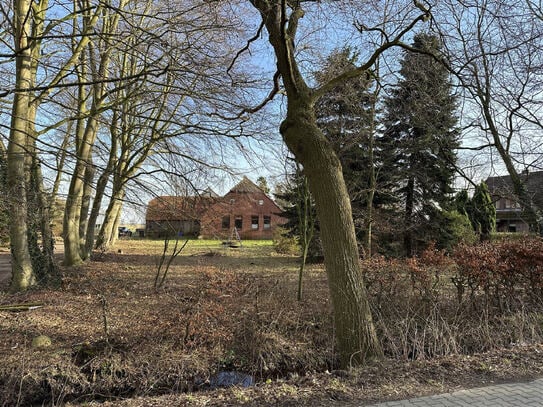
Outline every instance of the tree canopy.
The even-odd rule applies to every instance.
[[[407,255],[413,254],[415,231],[428,230],[433,213],[437,210],[448,208],[453,193],[452,184],[455,173],[456,150],[459,145],[458,119],[456,115],[457,99],[454,95],[448,69],[438,61],[442,57],[440,39],[434,35],[420,33],[415,36],[412,46],[413,50],[405,51],[400,70],[401,78],[385,100],[385,111],[383,121],[384,133],[381,140],[386,169],[393,172],[394,192],[403,208],[404,218],[404,249]]]

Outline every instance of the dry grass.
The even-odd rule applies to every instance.
[[[462,347],[451,347],[451,352],[435,352],[444,355],[427,360],[408,360],[405,350],[396,352],[393,359],[371,363],[365,368],[348,372],[335,370],[336,364],[326,277],[321,265],[309,265],[305,283],[306,291],[304,301],[296,302],[297,259],[275,254],[269,242],[245,243],[242,249],[225,248],[217,242],[192,241],[171,266],[163,290],[154,290],[153,283],[163,242],[135,240],[120,241],[120,252],[97,254],[95,261],[77,269],[65,270],[61,289],[39,289],[16,295],[0,294],[0,303],[43,302],[44,307],[27,312],[15,313],[0,312],[0,383],[2,406],[39,404],[58,405],[110,400],[106,405],[134,406],[207,405],[332,405],[338,401],[357,403],[422,394],[466,386],[542,374],[543,349],[535,344],[536,332],[523,344],[480,355],[475,346],[470,356],[452,355]],[[378,324],[386,349],[392,349],[413,343],[413,332],[425,332],[425,338],[445,338],[444,342],[434,341],[432,346],[441,346],[452,337],[443,335],[455,328],[454,338],[458,338],[462,327],[452,324],[433,308],[433,318],[425,327],[417,317],[406,318],[400,312],[387,324],[381,319]],[[257,385],[247,389],[206,390],[206,380],[219,370],[234,370],[248,373],[256,377]],[[526,333],[540,322],[517,316],[509,316],[510,325],[501,325],[502,330],[516,325]],[[32,338],[47,334],[52,340],[52,346],[41,349],[31,348]],[[469,324],[469,329],[477,329],[476,339],[483,330]],[[395,302],[392,297],[387,303],[393,310]]]
[[[219,243],[195,242],[172,263],[163,289],[155,292],[153,285],[158,257],[162,251],[161,242],[122,241],[121,252],[98,255],[95,261],[73,270],[66,270],[61,290],[40,289],[17,295],[0,294],[0,303],[43,302],[42,308],[23,313],[2,313],[0,351],[3,363],[0,373],[0,383],[4,388],[4,405],[25,404],[46,399],[97,398],[135,394],[156,394],[191,390],[220,369],[238,369],[252,374],[259,380],[280,377],[291,372],[305,373],[306,369],[325,371],[333,358],[328,305],[326,299],[326,281],[321,269],[315,268],[310,273],[312,288],[303,304],[295,301],[296,258],[272,255],[271,245],[246,245],[240,249],[223,248]],[[39,350],[31,349],[31,340],[38,335],[48,335],[54,346]]]

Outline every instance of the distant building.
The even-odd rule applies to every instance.
[[[210,191],[202,195],[186,197],[170,196],[163,196],[155,198],[148,203],[145,236],[153,238],[179,235],[190,236],[200,236],[207,238],[229,239],[236,231],[241,239],[267,239],[272,238],[274,228],[286,222],[279,214],[282,210],[256,185],[245,177],[225,195],[221,197]]]
[[[499,232],[512,232],[529,233],[529,225],[523,218],[523,210],[515,194],[510,176],[498,176],[496,177],[489,177],[486,181],[491,195],[496,208],[496,230]],[[538,171],[521,174],[520,176],[533,203],[538,208],[543,208],[543,171]]]

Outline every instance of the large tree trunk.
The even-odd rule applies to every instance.
[[[39,206],[40,222],[40,226],[42,238],[42,258],[44,262],[43,266],[46,271],[48,279],[58,277],[58,273],[57,266],[54,260],[54,249],[55,243],[51,226],[51,208],[43,187],[43,177],[41,167],[39,161],[35,163],[34,175],[37,191],[37,202]]]
[[[92,105],[88,116],[84,133],[77,147],[77,159],[66,203],[66,211],[64,220],[65,246],[65,264],[69,266],[81,263],[86,255],[86,239],[80,234],[86,231],[86,219],[82,222],[81,214],[87,215],[88,211],[84,207],[85,176],[87,175],[87,167],[91,165],[92,151],[98,132],[101,111],[106,101],[104,97],[106,92],[106,81],[109,77],[110,60],[113,49],[110,42],[110,36],[113,37],[117,29],[121,14],[119,11],[124,9],[128,1],[121,0],[116,8],[108,8],[101,16],[104,22],[103,35],[97,43],[88,42],[88,60],[93,81],[92,88]],[[93,26],[93,21],[89,16],[88,25]],[[84,78],[86,72],[82,71],[79,75]],[[80,104],[85,99],[80,97]]]
[[[84,190],[85,190],[85,179],[87,164],[90,160],[92,152],[92,147],[98,131],[97,113],[93,112],[88,120],[84,135],[77,153],[77,161],[71,179],[66,205],[64,220],[64,246],[65,252],[64,259],[65,265],[70,266],[76,265],[82,263],[83,259],[81,251],[81,242],[80,229]]]
[[[341,164],[331,145],[317,126],[312,106],[308,100],[289,100],[287,118],[281,125],[281,133],[287,145],[304,168],[304,172],[308,179],[315,202],[320,225],[322,243],[334,315],[337,344],[341,366],[346,367],[362,363],[369,358],[382,356],[382,351],[373,324],[359,260],[359,254],[349,196],[343,177]]]
[[[13,103],[10,134],[7,156],[7,185],[9,198],[10,220],[10,236],[12,259],[12,277],[10,289],[14,291],[23,290],[35,284],[36,280],[32,267],[28,244],[28,229],[27,220],[28,208],[26,194],[26,148],[28,140],[27,134],[29,109],[31,95],[29,90],[32,83],[32,73],[31,50],[28,39],[31,23],[31,2],[27,0],[14,0],[15,41],[16,59],[16,81],[15,86],[18,90],[15,94]]]
[[[118,234],[116,232],[120,221],[120,217],[124,196],[124,189],[121,189],[114,191],[105,214],[103,223],[96,240],[95,247],[103,250],[107,250],[116,243]]]
[[[81,200],[82,192],[79,196],[79,190],[82,191],[84,171],[84,164],[81,159],[86,160],[87,156],[81,157],[83,148],[90,147],[86,141],[86,136],[87,132],[84,119],[89,113],[86,105],[86,101],[89,96],[85,87],[82,83],[87,79],[87,60],[85,52],[81,53],[81,65],[75,67],[79,82],[78,91],[78,117],[76,122],[75,137],[76,165],[71,180],[65,206],[63,223],[64,264],[70,266],[80,264],[83,260],[80,251],[80,240],[79,229],[81,210]]]
[[[100,213],[100,210],[109,177],[109,173],[107,168],[100,176],[97,181],[95,195],[93,202],[93,204],[88,221],[86,234],[85,249],[84,248],[86,258],[90,258],[94,245],[96,233],[95,232],[98,217]]]
[[[79,229],[81,258],[85,260],[89,258],[89,254],[86,250],[86,233],[88,229],[89,214],[93,189],[93,183],[95,172],[94,166],[92,164],[92,156],[91,156],[85,170],[84,186],[82,200]]]
[[[362,275],[350,200],[343,176],[340,162],[332,147],[318,127],[315,114],[315,103],[318,96],[308,86],[298,68],[295,56],[294,41],[299,21],[304,13],[299,3],[281,2],[270,2],[263,0],[251,0],[252,4],[259,10],[269,35],[269,42],[273,46],[277,61],[277,67],[283,81],[287,97],[287,116],[280,128],[283,139],[296,158],[303,166],[314,198],[321,229],[321,236],[327,274],[334,315],[335,331],[340,362],[343,368],[362,363],[369,358],[382,356],[382,350],[375,331]],[[287,14],[287,7],[292,7],[291,13]]]

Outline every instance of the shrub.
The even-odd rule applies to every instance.
[[[427,358],[454,353],[470,354],[508,346],[517,343],[538,343],[543,337],[543,329],[540,297],[543,292],[543,241],[536,239],[509,241],[492,244],[488,242],[474,246],[461,245],[452,255],[431,245],[419,256],[406,260],[390,260],[377,256],[362,262],[366,286],[369,294],[375,325],[384,350],[387,356],[414,359]]]
[[[527,238],[523,240],[505,240],[493,242],[486,242],[473,246],[460,245],[455,252],[455,261],[458,266],[457,271],[452,280],[456,287],[459,301],[463,300],[465,290],[469,289],[470,299],[472,306],[477,294],[483,294],[486,306],[511,309],[518,308],[526,298],[538,302],[543,292],[543,240],[535,238]]]
[[[274,249],[277,253],[294,255],[294,254],[298,255],[300,252],[300,248],[297,236],[291,236],[286,229],[278,227],[274,230],[273,241]]]
[[[478,236],[475,232],[467,215],[461,213],[455,210],[451,211],[443,211],[442,215],[444,219],[443,226],[439,235],[439,246],[447,250],[453,250],[457,245],[462,243],[467,244],[473,244],[478,240]]]

